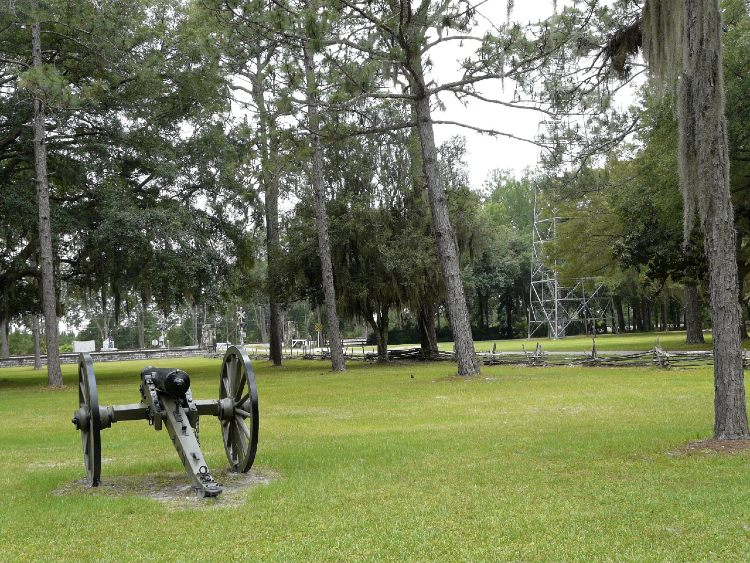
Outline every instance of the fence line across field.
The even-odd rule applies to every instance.
[[[594,344],[591,351],[545,351],[542,344],[538,343],[533,351],[500,351],[480,352],[476,354],[482,365],[553,366],[615,367],[641,367],[654,366],[663,368],[676,367],[705,367],[713,364],[713,351],[666,351],[657,345],[647,351],[617,352],[599,352]],[[390,349],[387,353],[388,359],[398,361],[455,361],[455,354],[451,351],[439,351],[426,358],[420,347]],[[288,348],[284,349],[284,358],[291,359],[324,360],[331,358],[329,348]],[[365,361],[378,361],[378,352],[367,351],[364,343],[357,343],[356,347],[344,345],[347,359]],[[247,348],[249,356],[260,359],[268,359],[268,348]],[[743,351],[743,362],[747,370],[748,364],[747,355]]]
[[[657,344],[648,351],[619,352],[611,351],[599,352],[594,345],[590,351],[546,351],[540,342],[533,350],[509,351],[497,351],[494,346],[492,351],[476,353],[479,361],[485,365],[615,367],[635,367],[656,366],[664,368],[673,367],[706,367],[713,363],[713,351],[666,351]],[[170,349],[106,351],[91,353],[96,362],[139,360],[200,356],[221,357],[224,351],[215,350],[209,351],[194,346]],[[453,351],[439,351],[426,358],[419,347],[388,349],[388,360],[400,361],[456,361]],[[317,347],[307,343],[299,342],[294,346],[284,346],[283,357],[289,359],[330,360],[330,350],[326,347]],[[378,354],[362,339],[344,340],[345,357],[350,360],[371,362],[378,360]],[[265,360],[269,358],[269,346],[246,344],[242,347],[252,359]],[[13,356],[0,361],[0,367],[15,367],[33,364],[34,356]],[[61,363],[75,363],[79,354],[61,354]],[[743,362],[747,370],[748,365],[747,354],[743,352]],[[41,356],[42,363],[46,363],[46,356]]]

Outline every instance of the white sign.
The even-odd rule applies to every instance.
[[[72,344],[74,353],[87,352],[95,352],[95,343],[94,339],[89,341],[73,341]]]

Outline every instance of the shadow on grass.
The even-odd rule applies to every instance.
[[[0,390],[28,389],[33,388],[50,392],[63,391],[75,384],[74,378],[64,378],[64,387],[49,387],[46,375],[35,377],[22,377],[16,378],[0,377]]]
[[[159,367],[173,367],[182,369],[189,374],[193,383],[219,380],[221,365],[221,359],[191,358],[175,358],[150,362],[146,360],[135,360],[127,362],[98,362],[94,366],[97,383],[132,385],[137,391],[141,370],[148,365],[155,365]],[[396,370],[408,370],[410,366],[427,365],[422,362],[393,361],[384,364],[355,361],[347,361],[347,372],[339,373],[332,372],[330,362],[326,360],[287,360],[282,367],[274,367],[269,360],[252,360],[252,365],[257,377],[284,380],[287,376],[295,378],[302,376],[334,376],[361,375],[371,370],[380,370],[387,367]],[[56,391],[48,386],[46,367],[35,372],[28,367],[20,368],[3,368],[0,372],[0,390],[26,390],[31,389]],[[63,368],[64,390],[77,387],[77,364],[64,364]],[[445,367],[452,364],[444,362]]]
[[[143,360],[135,360],[128,362],[103,362],[95,363],[94,368],[97,382],[133,384],[137,387],[141,383],[140,374],[142,369],[149,365],[156,365],[160,367],[174,367],[184,369],[190,374],[192,379],[214,378],[218,381],[220,370],[220,361],[215,361],[215,366],[199,365],[181,358],[151,362]],[[48,386],[46,367],[41,370],[33,370],[27,366],[18,368],[5,368],[0,371],[0,390],[25,389],[36,387],[51,391],[57,390]],[[64,385],[63,389],[77,386],[78,373],[76,364],[64,364],[62,368]]]

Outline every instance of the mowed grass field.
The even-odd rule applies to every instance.
[[[657,342],[662,349],[669,351],[680,351],[711,350],[711,332],[704,333],[705,343],[698,345],[685,343],[686,335],[685,331],[672,331],[667,332],[632,333],[620,334],[602,334],[596,336],[596,342],[597,350],[603,352],[628,352],[647,351],[653,348]],[[476,352],[490,352],[494,346],[497,352],[533,352],[538,342],[545,351],[566,352],[590,352],[592,348],[592,336],[578,335],[555,340],[544,337],[517,339],[474,341]],[[419,343],[407,344],[388,345],[390,349],[419,347]],[[441,342],[438,347],[444,351],[451,351],[453,347],[453,342]],[[253,346],[267,349],[267,345],[255,345],[251,344],[247,346],[252,352]],[[365,351],[376,352],[376,346],[366,346]],[[359,353],[363,348],[355,346],[351,349]],[[743,343],[746,349],[750,344],[750,340]],[[301,353],[300,349],[295,349],[292,353]]]
[[[235,561],[256,559],[286,561],[333,560],[748,560],[750,556],[750,453],[727,455],[682,449],[688,442],[711,434],[713,385],[709,370],[598,369],[485,367],[481,376],[466,380],[452,377],[456,367],[450,363],[378,365],[352,364],[346,374],[331,374],[326,362],[291,361],[281,370],[256,361],[261,415],[260,445],[255,469],[274,479],[241,492],[240,501],[161,502],[143,496],[136,479],[164,472],[177,476],[183,471],[165,430],[157,433],[144,422],[122,422],[103,432],[103,482],[133,478],[134,485],[119,496],[73,486],[84,475],[79,435],[69,421],[77,404],[74,366],[65,366],[66,390],[46,391],[43,373],[22,369],[0,369],[0,540],[2,560],[130,560]],[[96,364],[102,404],[129,403],[138,401],[138,374],[145,362]],[[185,359],[156,362],[189,371],[196,399],[217,397],[219,360]],[[202,446],[213,470],[227,466],[217,422],[207,417],[201,423]]]
[[[704,333],[705,344],[699,345],[689,345],[685,343],[686,335],[685,331],[671,331],[669,332],[631,333],[623,334],[602,334],[596,336],[596,346],[599,351],[643,351],[652,349],[658,341],[660,347],[665,350],[672,351],[695,350],[711,350],[711,332]],[[539,342],[545,351],[590,351],[592,347],[592,336],[578,335],[555,340],[544,338],[521,339],[490,341],[481,341],[476,343],[476,351],[491,351],[494,343],[497,351],[520,351],[524,348],[528,351],[533,351]],[[444,349],[452,349],[452,344],[448,343]]]

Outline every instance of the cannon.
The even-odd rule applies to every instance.
[[[257,451],[259,423],[258,398],[254,374],[249,358],[243,349],[232,346],[226,351],[221,364],[218,400],[193,400],[189,375],[180,369],[148,366],[141,371],[140,403],[100,407],[93,364],[89,353],[80,353],[78,375],[79,408],[75,411],[72,422],[81,433],[86,478],[91,487],[99,486],[101,471],[101,431],[110,427],[113,423],[132,420],[145,420],[158,431],[165,427],[195,490],[205,497],[216,497],[223,490],[212,476],[200,448],[199,439],[199,416],[211,415],[219,418],[223,442],[231,471],[245,473],[252,467]]]

